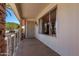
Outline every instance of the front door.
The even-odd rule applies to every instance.
[[[27,38],[34,38],[35,36],[35,22],[33,21],[27,21]]]

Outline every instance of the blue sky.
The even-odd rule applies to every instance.
[[[7,14],[6,18],[6,22],[13,22],[19,24],[20,24],[19,20],[17,19],[12,9],[11,8],[7,8],[6,14]],[[10,12],[7,12],[8,11]]]

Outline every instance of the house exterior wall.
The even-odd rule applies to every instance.
[[[39,27],[38,26],[40,25],[36,25],[35,28],[35,32],[36,30],[35,35],[37,39],[38,39],[49,47],[57,52],[61,55],[62,55],[66,56],[64,55],[68,56],[71,55],[69,56],[74,55],[72,56],[78,55],[79,57],[79,45],[78,47],[79,43],[79,4],[52,4],[50,5],[46,8],[43,10],[44,11],[40,13],[37,18],[37,23],[38,21],[38,19],[47,12],[49,12],[47,11],[53,8],[51,7],[55,7],[53,6],[57,5],[57,9],[56,22],[56,37],[51,36],[42,34],[39,34],[39,30],[38,32]]]

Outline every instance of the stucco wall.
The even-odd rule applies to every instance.
[[[37,38],[42,42],[48,46],[52,49],[59,53],[61,55],[79,55],[79,4],[57,4],[57,9],[56,24],[56,37],[48,36],[49,35],[39,34],[38,31],[38,26],[40,25],[36,25],[36,28],[35,26],[36,30],[36,38]],[[42,10],[45,12],[40,13],[37,19],[38,22],[38,18],[48,11],[48,9],[44,9],[46,10]],[[49,9],[50,9],[52,5],[52,8],[54,6],[53,3],[50,7],[49,5]]]

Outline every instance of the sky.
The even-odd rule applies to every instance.
[[[10,8],[5,9],[7,10],[6,13],[7,14],[6,17],[6,22],[13,22],[19,24],[20,24],[19,20],[17,19],[12,9]],[[7,11],[8,11],[8,12],[7,13]]]

